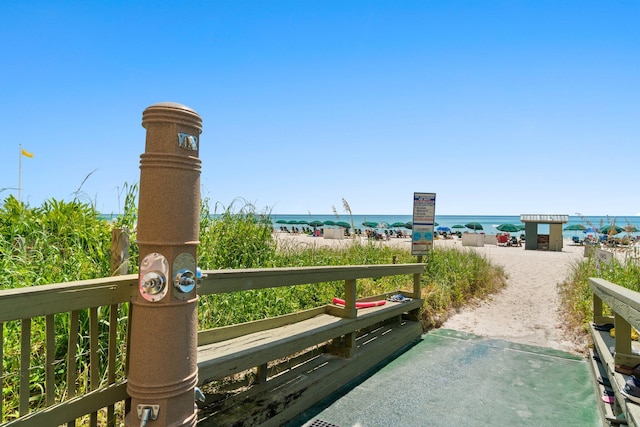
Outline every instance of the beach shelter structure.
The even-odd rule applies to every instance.
[[[520,219],[525,225],[525,250],[539,250],[562,251],[563,247],[563,240],[562,231],[563,224],[567,223],[569,219],[569,215],[543,214],[521,214]],[[549,227],[549,234],[540,234],[537,227],[541,224],[547,224]]]

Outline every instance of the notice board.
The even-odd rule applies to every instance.
[[[412,244],[411,251],[412,255],[426,255],[433,247],[435,212],[436,193],[424,193],[414,192],[413,211]]]

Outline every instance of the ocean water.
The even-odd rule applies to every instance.
[[[305,221],[310,222],[316,220],[324,222],[328,220],[335,221],[343,221],[352,224],[357,228],[364,229],[363,222],[369,222],[384,223],[390,225],[397,222],[412,223],[412,215],[357,215],[349,216],[348,214],[330,215],[287,214],[285,215],[273,215],[271,219],[275,229],[285,226],[290,229],[293,224],[283,224],[276,221]],[[482,233],[493,234],[500,232],[496,227],[504,223],[521,224],[519,215],[508,216],[492,215],[436,215],[435,220],[439,227],[447,227],[451,228],[455,225],[463,225],[473,222],[479,222],[483,227]],[[624,227],[631,224],[640,230],[640,216],[619,217],[599,216],[588,216],[584,217],[574,216],[569,216],[569,220],[562,228],[575,224],[581,224],[595,229],[615,223],[617,226]],[[562,235],[566,238],[576,235],[583,235],[582,231],[564,231]],[[549,232],[548,225],[539,224],[538,230],[541,235]],[[300,225],[293,225],[299,228],[308,226],[304,224]],[[460,231],[473,231],[463,227]],[[632,233],[633,236],[640,233]],[[625,235],[624,231],[620,236]]]

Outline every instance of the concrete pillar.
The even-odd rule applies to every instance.
[[[147,426],[195,426],[197,418],[194,402],[194,389],[197,383],[197,299],[195,282],[196,264],[196,251],[199,233],[200,181],[199,136],[202,130],[202,121],[198,114],[186,106],[174,103],[160,103],[148,107],[143,113],[142,125],[146,130],[146,147],[140,163],[140,181],[137,235],[140,254],[140,268],[138,288],[133,304],[131,323],[130,358],[127,391],[131,398],[131,409],[126,418],[126,426],[139,426],[142,417],[148,417]]]

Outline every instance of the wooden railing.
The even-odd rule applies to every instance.
[[[0,364],[0,387],[12,393],[3,393],[0,408],[0,424],[4,426],[18,426],[73,425],[77,422],[83,425],[114,425],[121,423],[126,409],[126,380],[128,321],[131,315],[130,302],[137,291],[138,275],[121,276],[0,291],[0,333],[3,337],[3,344],[0,348],[0,360],[19,360],[18,366],[5,363],[6,369]],[[205,271],[198,293],[204,295],[343,280],[345,284],[345,308],[331,307],[335,315],[351,319],[355,314],[355,285],[357,279],[413,274],[413,289],[406,293],[420,297],[420,274],[424,268],[424,264],[379,265]],[[199,331],[199,342],[211,342],[215,330]],[[35,324],[42,327],[31,328]]]
[[[640,355],[633,349],[632,340],[632,328],[640,331],[640,293],[631,290],[599,278],[589,278],[590,287],[593,292],[593,323],[591,327],[591,332],[594,343],[595,358],[600,362],[593,361],[594,377],[607,378],[611,386],[605,387],[600,380],[600,395],[609,389],[614,393],[615,399],[612,405],[603,405],[603,415],[608,422],[619,423],[621,419],[632,426],[640,426],[640,405],[627,400],[620,391],[628,378],[628,372],[624,373],[628,367],[634,367],[640,364]],[[613,335],[608,329],[597,326],[613,324],[615,329]],[[609,308],[609,313],[605,313],[605,305]]]

